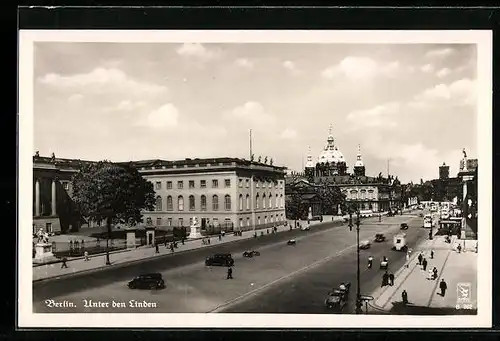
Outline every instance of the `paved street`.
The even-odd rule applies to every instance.
[[[217,311],[252,312],[320,312],[327,290],[345,280],[351,281],[355,291],[355,244],[356,234],[345,225],[327,223],[315,226],[311,231],[296,230],[249,240],[217,246],[209,250],[194,250],[182,255],[159,258],[138,265],[118,268],[113,272],[96,273],[91,276],[70,278],[35,284],[34,291],[34,312],[176,312],[180,313]],[[368,252],[377,260],[384,255],[389,256],[392,266],[398,267],[402,265],[403,254],[391,251],[393,233],[398,232],[400,222],[407,221],[411,227],[407,232],[410,245],[427,236],[427,230],[420,228],[422,218],[407,215],[384,219],[380,225],[377,218],[362,221],[360,240],[371,238],[378,232],[384,232],[388,237],[387,242],[372,246],[371,250],[362,252],[365,266]],[[152,291],[132,291],[125,286],[128,280],[140,273],[161,271],[168,287],[164,290]],[[232,252],[235,259],[234,280],[226,280],[226,268],[218,267],[206,268],[203,259],[212,252]],[[363,274],[363,285],[375,287],[380,281],[380,271],[375,268]],[[123,302],[127,306],[131,300],[145,305],[156,306],[147,308],[113,307],[113,302]],[[83,299],[95,302],[109,302],[110,307],[84,308]],[[250,259],[242,258],[241,253],[247,249],[255,249],[261,252],[261,256]],[[74,303],[74,307],[50,308],[45,305],[45,299],[52,299],[67,306]],[[297,239],[297,246],[287,246],[285,241],[293,236]],[[247,298],[240,301],[236,298]],[[234,303],[226,306],[229,301]]]

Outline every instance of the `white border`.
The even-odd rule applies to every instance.
[[[81,30],[21,30],[19,50],[19,171],[19,222],[18,255],[19,259],[18,278],[18,327],[71,327],[202,328],[413,328],[460,328],[491,327],[492,265],[492,222],[491,218],[492,196],[491,186],[492,178],[492,31],[270,31],[167,31],[113,31]],[[260,43],[342,43],[375,44],[401,43],[412,44],[428,43],[435,44],[477,44],[478,82],[478,117],[479,201],[480,209],[478,225],[479,233],[478,278],[478,316],[398,316],[346,315],[331,315],[265,314],[146,314],[80,314],[33,314],[32,309],[32,261],[31,256],[32,194],[33,112],[34,42],[114,42],[133,43],[163,42]]]

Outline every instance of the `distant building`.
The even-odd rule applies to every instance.
[[[399,179],[392,177],[385,178],[380,174],[376,177],[365,176],[366,170],[362,158],[361,149],[358,145],[358,151],[352,174],[348,174],[348,163],[336,144],[330,126],[330,130],[325,146],[315,161],[309,148],[304,171],[292,174],[287,179],[288,189],[295,188],[300,184],[305,202],[310,202],[314,214],[338,214],[338,208],[326,207],[318,203],[318,197],[313,195],[315,186],[321,186],[325,185],[338,187],[348,203],[354,203],[360,210],[387,211],[400,205],[400,191],[395,190],[400,184]]]
[[[285,200],[284,196],[285,180],[285,168],[265,163],[234,158],[216,158],[212,159],[188,159],[176,161],[154,160],[135,161],[127,163],[135,167],[144,178],[153,183],[156,194],[156,208],[152,211],[143,211],[144,221],[151,218],[154,225],[168,230],[174,227],[186,227],[190,225],[192,218],[196,217],[203,229],[213,228],[231,230],[245,230],[252,229],[254,225],[261,227],[268,225],[283,224],[285,220]],[[33,158],[34,179],[33,184],[33,232],[42,229],[50,233],[59,234],[77,230],[81,227],[100,226],[99,222],[85,221],[79,214],[71,198],[72,193],[71,182],[73,176],[78,170],[81,164],[92,162],[74,159],[64,159],[53,157],[40,157],[37,153]]]
[[[443,165],[439,167],[439,179],[443,180],[444,179],[448,179],[449,177],[449,166],[447,166],[443,161]]]

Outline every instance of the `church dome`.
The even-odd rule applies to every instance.
[[[328,137],[326,146],[323,149],[318,158],[318,162],[321,163],[337,164],[338,163],[347,163],[345,158],[341,151],[335,146],[334,142],[334,138],[331,131],[331,125],[330,127],[330,132]]]

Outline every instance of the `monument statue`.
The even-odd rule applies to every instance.
[[[35,153],[35,157],[40,157],[39,152],[40,151],[36,151]]]
[[[266,165],[268,160],[267,156],[264,158],[264,162]]]
[[[200,232],[200,227],[198,223],[198,218],[194,216],[191,220],[190,233],[188,237],[190,239],[192,239],[201,238],[202,236]]]
[[[251,153],[250,161],[254,161],[254,157],[255,158],[253,153],[252,155]]]
[[[273,159],[271,157],[270,161],[270,165],[273,165]]]
[[[51,156],[51,161],[54,162],[56,158],[55,155],[55,153],[52,153]]]
[[[259,156],[258,161],[260,164],[261,162],[261,156]]]

